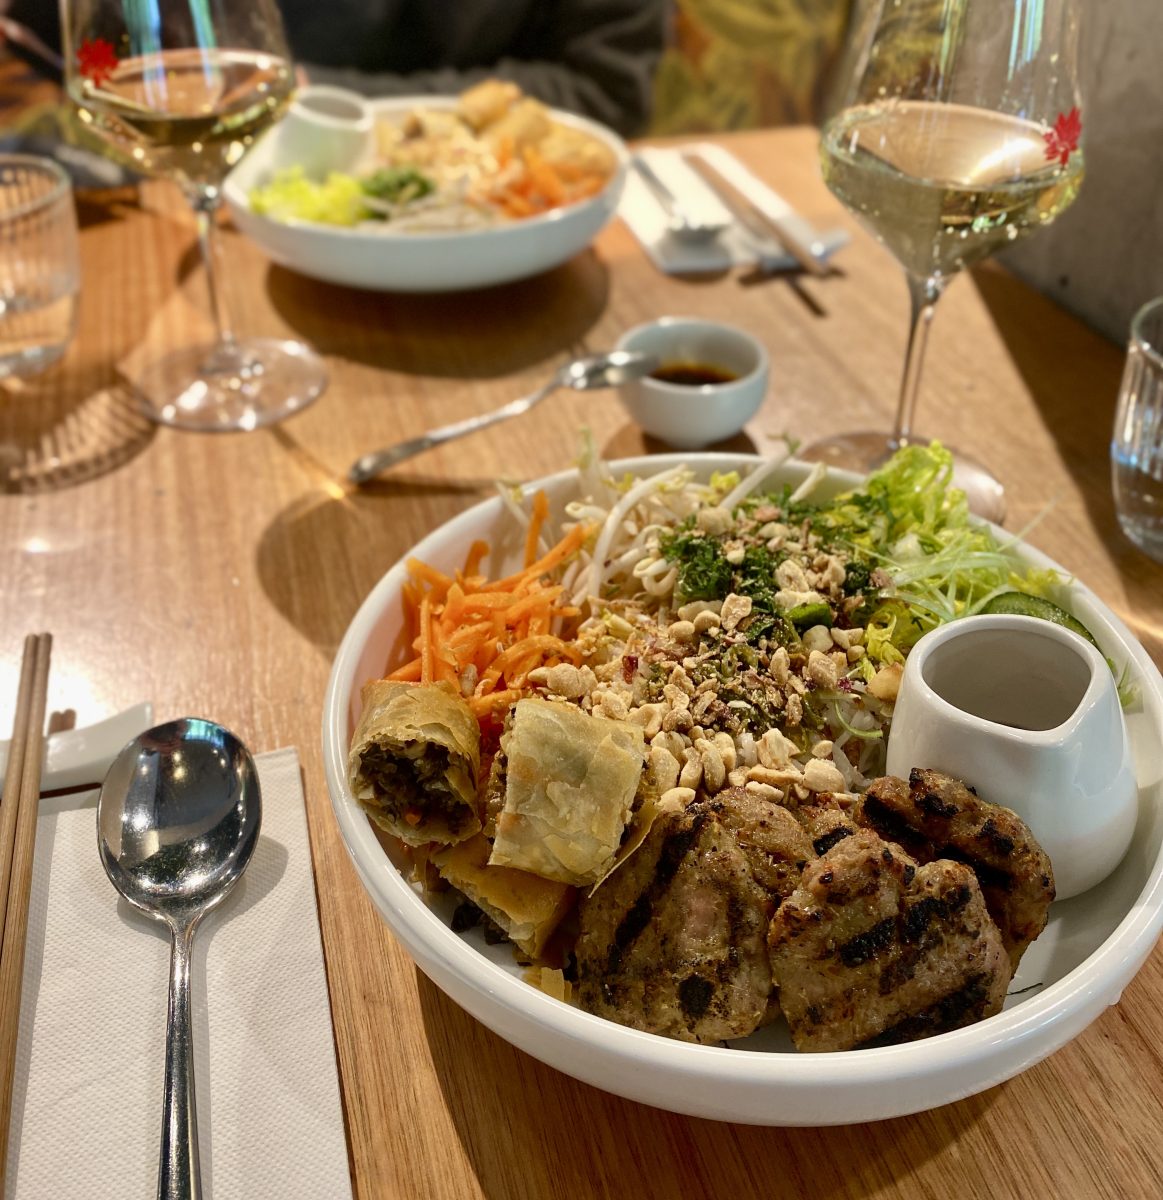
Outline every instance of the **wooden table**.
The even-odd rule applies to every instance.
[[[607,456],[641,452],[644,442],[611,395],[559,396],[522,421],[413,461],[370,490],[353,495],[342,483],[345,467],[364,450],[499,404],[541,380],[568,353],[609,347],[626,327],[666,312],[726,318],[756,333],[772,352],[771,394],[739,445],[766,450],[784,429],[803,437],[889,422],[903,349],[907,304],[900,270],[844,213],[818,179],[813,131],[795,129],[730,136],[722,140],[815,222],[853,226],[841,277],[803,283],[820,316],[782,279],[744,286],[735,274],[697,283],[662,278],[618,222],[584,255],[543,277],[481,293],[441,297],[378,296],[315,283],[273,266],[238,235],[227,233],[228,292],[246,332],[303,336],[327,356],[332,386],[315,406],[271,430],[239,435],[190,435],[152,427],[136,416],[117,383],[117,365],[136,349],[188,343],[204,329],[204,294],[191,219],[167,185],[81,205],[84,281],[76,340],[63,366],[0,393],[1,723],[10,722],[23,633],[47,627],[56,637],[49,703],[86,723],[149,697],[159,719],[206,713],[234,728],[256,751],[294,743],[301,757],[356,1196],[372,1197],[902,1197],[1158,1197],[1163,1190],[1163,955],[1155,954],[1122,999],[1076,1041],[1041,1065],[985,1094],[930,1113],[862,1127],[790,1130],[738,1127],[675,1116],[614,1098],[539,1064],[478,1025],[424,978],[393,939],[359,885],[334,823],[321,771],[320,706],[329,665],[348,620],[377,578],[422,535],[488,493],[497,476],[532,477],[564,467],[576,451],[578,426],[587,421]],[[1011,529],[1045,513],[1030,539],[1092,585],[1163,662],[1163,572],[1121,538],[1111,509],[1106,448],[1123,353],[993,265],[952,286],[934,324],[919,424],[994,466],[1009,491]]]

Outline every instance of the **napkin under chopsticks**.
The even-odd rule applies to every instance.
[[[685,155],[700,158],[731,183],[751,203],[772,218],[786,222],[805,244],[819,240],[833,253],[851,240],[843,229],[819,233],[778,194],[754,176],[737,158],[724,148],[710,143],[684,145],[681,149],[649,148],[640,153],[693,217],[709,220],[730,219],[731,215],[702,178],[684,160]],[[667,216],[659,202],[635,171],[629,173],[618,212],[659,270],[669,274],[708,273],[757,264],[756,249],[744,230],[734,225],[713,241],[697,244],[677,240],[667,231]],[[798,264],[791,254],[766,260],[765,270],[794,270]]]
[[[167,932],[119,899],[97,859],[95,793],[42,799],[37,837],[9,1149],[6,1200],[118,1200],[155,1195],[161,1122],[169,948]],[[350,1195],[348,1164],[298,759],[293,748],[256,757],[263,798],[262,829],[256,851],[244,878],[199,930],[192,973],[195,1064],[205,1200],[342,1200]]]

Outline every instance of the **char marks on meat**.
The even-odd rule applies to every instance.
[[[868,829],[849,830],[805,868],[800,886],[778,907],[768,931],[772,974],[796,1047],[803,1051],[833,1051],[915,1040],[969,1024],[1000,1011],[1011,976],[1008,957],[973,872],[963,864],[946,860],[919,866],[907,855]]]
[[[891,776],[876,780],[858,805],[855,820],[901,846],[920,863],[949,859],[969,866],[977,877],[989,912],[999,929],[1014,971],[1026,948],[1044,930],[1055,891],[1050,861],[1022,820],[1009,809],[983,801],[960,781],[935,771],[917,768],[911,771],[908,783]]]
[[[743,789],[730,789],[658,818],[640,848],[581,904],[577,960],[579,1001],[584,1009],[632,1027],[684,1040],[707,1043],[746,1036],[774,1015],[771,1005],[772,983],[766,947],[767,925],[779,899],[793,890],[813,849],[803,830],[786,810]]]

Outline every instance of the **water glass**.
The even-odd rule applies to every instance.
[[[0,377],[35,374],[60,358],[73,335],[80,274],[76,213],[70,182],[64,171],[52,160],[25,155],[0,154]]]
[[[1118,520],[1127,536],[1151,557],[1163,562],[1163,296],[1146,304],[1132,321],[1127,360],[1121,385],[1111,446],[1112,482]]]

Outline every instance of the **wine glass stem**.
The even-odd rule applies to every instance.
[[[199,242],[205,270],[211,315],[216,331],[217,343],[221,346],[232,344],[234,337],[227,312],[222,300],[218,282],[217,263],[217,226],[216,215],[221,199],[220,190],[212,186],[203,186],[190,188],[189,198],[196,216]]]
[[[896,446],[906,444],[911,434],[928,334],[936,303],[942,291],[941,283],[931,278],[923,278],[907,273],[910,301],[910,327],[897,411],[892,438]]]

